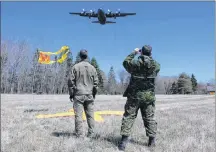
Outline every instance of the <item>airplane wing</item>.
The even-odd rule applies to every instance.
[[[83,13],[71,12],[69,12],[69,14],[74,15],[78,15],[84,17],[97,17],[99,15],[96,13],[91,13],[87,12]]]
[[[120,13],[116,12],[118,13],[108,13],[107,12],[106,17],[110,18],[115,17],[123,17],[131,15],[136,15],[136,13]]]

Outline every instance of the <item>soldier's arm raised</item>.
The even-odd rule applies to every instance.
[[[131,74],[134,70],[140,66],[138,61],[135,61],[133,60],[136,54],[136,52],[131,52],[133,53],[129,54],[123,62],[123,66],[126,70],[127,72]]]
[[[157,75],[159,73],[160,69],[160,65],[157,61],[156,64],[156,69],[155,70]]]

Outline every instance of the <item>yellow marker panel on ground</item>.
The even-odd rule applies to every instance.
[[[104,120],[101,115],[115,115],[122,116],[124,112],[122,111],[98,111],[94,112],[94,117],[95,121],[100,122],[104,122]],[[52,114],[41,114],[36,116],[36,118],[49,118],[64,117],[73,116],[75,115],[74,110],[75,109],[71,109],[67,112]],[[83,120],[86,120],[86,116],[84,112],[83,113]]]

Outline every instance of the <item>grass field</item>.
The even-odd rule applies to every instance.
[[[88,152],[111,152],[118,151],[117,146],[120,136],[121,116],[106,116],[102,117],[106,120],[102,123],[96,123],[96,130],[97,138],[90,140],[87,138],[83,140],[75,138],[73,135],[74,127],[74,116],[69,117],[49,118],[40,119],[36,118],[36,115],[41,114],[52,114],[60,112],[65,112],[72,108],[73,104],[68,99],[68,95],[1,95],[1,125],[2,129],[1,140],[1,144],[2,152]],[[182,95],[169,96],[163,95],[158,95],[156,105],[156,119],[158,123],[157,147],[153,150],[146,147],[147,140],[143,123],[141,118],[140,111],[133,128],[130,141],[126,149],[127,152],[147,152],[151,151],[160,152],[215,152],[215,96],[205,95],[190,95],[186,96]],[[123,111],[124,105],[127,99],[120,96],[101,96],[97,96],[95,103],[95,111],[108,110],[114,110]],[[87,132],[87,124],[85,120],[84,125]]]

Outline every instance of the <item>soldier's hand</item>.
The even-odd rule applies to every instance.
[[[135,55],[136,54],[140,53],[140,49],[139,48],[135,48],[134,51]]]
[[[72,97],[71,94],[69,98],[72,103],[73,101],[73,95]]]
[[[97,88],[93,87],[93,91],[92,93],[94,100],[97,93]]]

